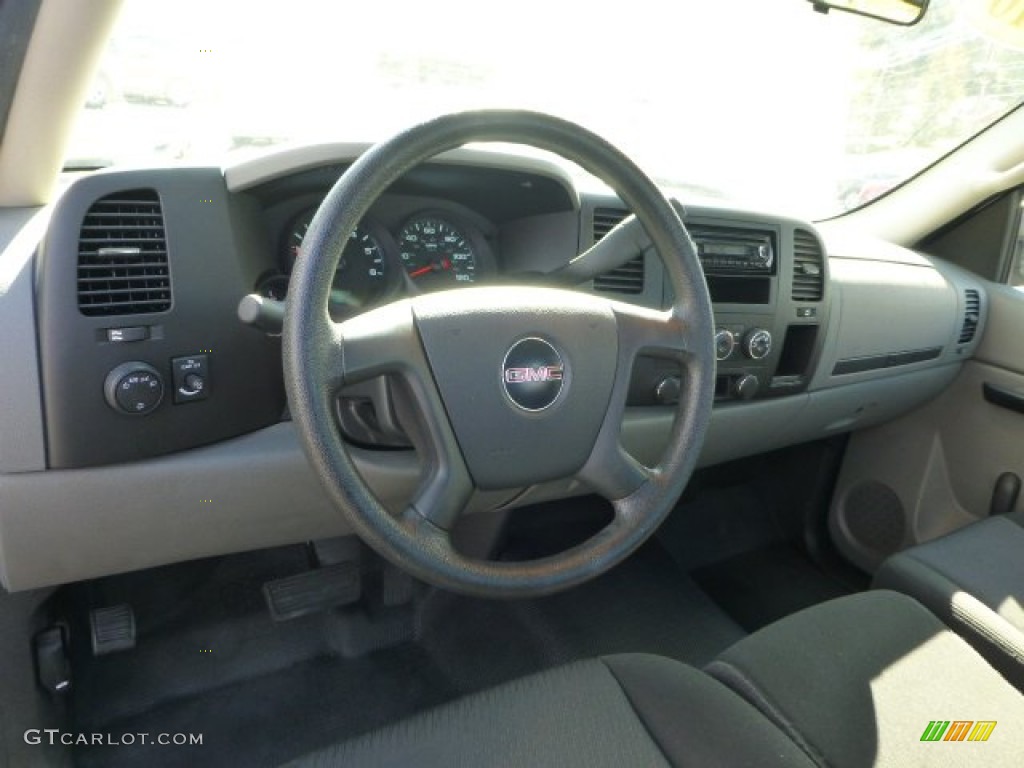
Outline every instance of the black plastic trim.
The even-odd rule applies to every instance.
[[[942,346],[922,349],[854,358],[849,358],[837,361],[831,375],[845,375],[887,368],[896,367],[937,359],[942,354]]]
[[[1010,390],[985,382],[983,385],[983,395],[985,400],[994,405],[1019,413],[1024,414],[1024,391],[1016,391]]]

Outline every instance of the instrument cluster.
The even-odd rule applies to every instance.
[[[426,208],[414,213],[390,228],[371,214],[362,220],[351,236],[342,254],[335,276],[331,299],[332,314],[349,315],[379,304],[390,298],[467,286],[487,279],[496,273],[495,261],[486,237],[477,225],[449,211]],[[286,297],[289,277],[298,259],[303,258],[303,242],[317,208],[308,207],[289,220],[282,235],[279,250],[280,271],[264,279],[257,290],[266,297],[281,300]]]

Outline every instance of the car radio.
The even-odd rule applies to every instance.
[[[706,274],[716,274],[771,275],[775,273],[775,253],[773,233],[766,231],[730,228],[691,226],[689,231],[696,245],[699,258]]]

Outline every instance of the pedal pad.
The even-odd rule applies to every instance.
[[[359,569],[353,562],[341,562],[263,584],[263,590],[271,617],[276,621],[282,621],[352,603],[359,599],[361,592],[361,581]]]
[[[121,604],[114,606],[91,610],[90,615],[91,638],[93,654],[97,656],[133,649],[136,644],[136,624],[133,610],[129,604]]]

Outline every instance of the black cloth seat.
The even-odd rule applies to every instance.
[[[771,625],[736,644],[708,667],[709,675],[665,658],[643,655],[621,655],[580,662],[525,678],[458,701],[289,763],[294,768],[413,766],[513,766],[579,768],[642,766],[778,766],[960,765],[1019,766],[1024,752],[1024,697],[924,608],[907,597],[888,592],[871,592],[819,605]],[[933,719],[998,721],[989,742],[961,744],[922,742],[920,737]]]
[[[881,566],[873,580],[873,587],[898,591],[914,597],[974,646],[986,659],[1020,690],[1024,690],[1024,511],[1013,514],[987,518],[938,539],[911,548],[890,557]]]
[[[326,768],[334,766],[444,768],[459,766],[527,766],[531,768],[627,768],[633,766],[814,766],[793,743],[739,696],[695,669],[662,657],[636,654],[583,661],[533,675],[463,699],[289,763],[290,768]]]
[[[740,693],[794,740],[817,765],[833,768],[859,768],[863,766],[1024,766],[1024,697],[976,652],[921,605],[907,596],[888,591],[871,591],[823,603],[787,617],[734,644],[707,667],[706,671]],[[949,724],[942,735],[965,736],[964,744],[955,740],[934,742],[921,740],[932,721]],[[985,744],[966,741],[977,722],[997,722]]]

